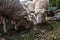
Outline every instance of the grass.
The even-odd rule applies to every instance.
[[[50,36],[53,34],[55,34],[57,38],[57,40],[60,40],[60,32],[59,34],[60,30],[60,22],[50,22],[52,23],[41,24],[43,25],[32,26],[34,27],[28,30],[21,30],[17,32],[11,31],[15,33],[11,33],[11,32],[8,34],[4,34],[0,28],[0,36],[1,38],[5,38],[6,40],[10,39],[8,40],[40,40],[41,39],[41,35],[42,35],[44,36],[46,40],[50,40]],[[42,34],[40,30],[42,30],[45,29],[47,31],[43,34],[43,32]],[[10,34],[11,34],[11,35],[10,36]]]

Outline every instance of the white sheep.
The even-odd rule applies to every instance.
[[[35,3],[35,14],[37,14],[36,19],[37,23],[42,23],[44,19],[42,18],[46,17],[42,15],[45,14],[45,10],[49,9],[48,8],[48,1],[46,0],[37,0]]]
[[[45,16],[42,15],[45,14],[45,10],[49,9],[48,8],[48,6],[49,0],[34,0],[30,1],[27,1],[26,6],[27,4],[27,9],[30,11],[34,11],[33,16],[31,12],[28,14],[33,17],[29,17],[30,20],[33,21],[34,24],[41,23],[43,22],[41,21],[43,21]]]

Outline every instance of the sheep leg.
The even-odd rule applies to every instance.
[[[6,25],[5,19],[3,19],[3,28],[5,34],[7,32]]]
[[[17,30],[17,25],[15,23],[15,30]]]
[[[15,30],[17,30],[17,24],[15,23],[16,22],[11,20],[11,24],[14,24],[15,26]]]

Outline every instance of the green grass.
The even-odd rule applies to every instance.
[[[60,22],[51,22],[53,23],[48,23],[40,25],[34,26],[32,26],[34,27],[29,30],[23,30],[25,31],[21,30],[18,32],[13,33],[13,35],[11,32],[12,36],[9,35],[11,34],[7,35],[2,32],[0,34],[1,36],[0,37],[5,38],[7,40],[7,39],[14,40],[36,40],[34,39],[39,40],[40,39],[40,35],[42,35],[46,36],[45,39],[48,40],[49,40],[51,35],[54,34],[57,36],[57,40],[60,40],[60,32],[59,34],[60,30]],[[43,34],[39,31],[44,29],[46,29],[46,32]],[[34,28],[36,29],[38,30],[34,30]],[[0,29],[0,31],[1,31],[1,30]],[[14,32],[14,31],[13,30],[13,32]],[[54,31],[55,31],[55,32],[54,33]]]

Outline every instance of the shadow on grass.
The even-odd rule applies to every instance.
[[[49,23],[50,22],[46,22],[44,23],[36,25],[40,27],[40,29],[46,29],[47,31],[51,31],[55,30],[57,25],[56,26],[57,22],[53,22]]]

